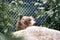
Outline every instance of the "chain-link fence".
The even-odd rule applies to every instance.
[[[33,6],[35,5],[32,3],[25,2],[27,3],[25,3],[20,5],[19,4],[17,8],[19,8],[17,12],[12,12],[9,14],[8,14],[13,20],[14,18],[13,23],[14,29],[16,27],[16,23],[18,19],[18,18],[20,15],[25,16],[31,16],[35,18],[36,24],[34,25],[39,26],[40,26],[40,23],[45,22],[47,17],[49,16],[45,13],[47,12],[42,13],[43,16],[40,18],[36,18],[41,14],[39,13],[36,14],[35,12],[37,9],[37,11],[42,9],[38,9],[38,8],[43,6],[41,2],[40,4],[42,5]],[[16,7],[15,4],[14,6]],[[13,3],[12,2],[12,4],[13,4]]]
[[[10,11],[9,11],[8,15],[12,21],[12,24],[13,28],[8,27],[11,31],[15,31],[16,23],[18,20],[18,19],[21,15],[24,16],[31,16],[35,18],[36,24],[34,25],[39,26],[40,26],[41,23],[45,22],[47,17],[48,17],[48,13],[47,15],[46,11],[44,11],[44,4],[46,6],[41,0],[37,1],[39,0],[33,0],[35,1],[29,0],[30,1],[26,0],[20,1],[22,0],[18,1],[20,0],[13,0],[15,1],[9,0],[11,1],[5,0],[5,2],[9,2],[9,7]]]
[[[18,20],[18,18],[21,18],[21,16],[30,16],[34,17],[35,21],[36,21],[35,25],[37,26],[41,26],[41,25],[46,27],[58,30],[60,30],[60,1],[58,0],[0,0],[0,32],[2,32],[6,33],[10,31],[13,32],[11,31],[16,31],[16,24]]]

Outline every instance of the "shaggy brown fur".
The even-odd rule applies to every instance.
[[[33,17],[31,16],[24,16],[21,18],[22,19],[18,21],[16,25],[16,31],[27,28],[29,26],[33,26],[35,22]]]

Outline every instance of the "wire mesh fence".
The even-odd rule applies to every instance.
[[[36,18],[40,15],[40,13],[37,13],[36,15],[35,11],[39,9],[37,8],[40,6],[35,6],[31,3],[25,3],[23,4],[18,6],[18,8],[19,8],[17,12],[13,13],[15,12],[10,12],[12,13],[8,14],[13,20],[14,18],[13,23],[14,28],[12,29],[15,29],[16,25],[17,20],[18,22],[18,18],[20,15],[25,16],[31,16],[35,18],[36,24],[34,25],[39,26],[40,26],[40,23],[45,22],[47,17],[49,16],[45,13],[41,14],[44,15],[44,16],[40,18]]]
[[[34,0],[34,1],[30,0],[29,1],[28,0],[18,1],[18,0],[17,1],[12,1],[12,0],[8,1],[8,0],[5,0],[5,2],[11,2],[9,4],[10,11],[9,11],[8,15],[12,21],[12,26],[13,26],[13,28],[11,28],[8,26],[8,29],[10,29],[11,31],[15,31],[16,23],[18,21],[18,19],[22,15],[22,16],[31,16],[35,18],[36,24],[35,24],[36,26],[40,26],[40,23],[45,22],[47,17],[48,17],[48,14],[46,12],[43,12],[42,13],[40,12],[41,10],[44,10],[44,5],[43,2],[41,0],[38,1],[37,0]],[[34,2],[36,2],[35,5]],[[18,4],[19,2],[20,4]],[[4,29],[2,30],[3,31]],[[38,11],[39,11],[39,12]],[[5,27],[6,28],[6,27]]]

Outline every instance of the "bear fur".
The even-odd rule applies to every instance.
[[[55,29],[51,29],[44,27],[40,27],[42,26],[38,27],[40,26],[32,26],[28,27],[26,29],[17,31],[12,33],[14,35],[12,36],[18,38],[19,37],[23,37],[24,39],[22,40],[60,40],[60,31],[54,30]]]

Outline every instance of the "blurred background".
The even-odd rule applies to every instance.
[[[35,18],[36,24],[34,25],[38,26],[42,26],[41,25],[52,29],[59,30],[60,32],[60,0],[0,0],[0,32],[2,33],[6,33],[10,31],[10,32],[15,31],[16,23],[18,21],[18,17],[19,18],[22,16],[33,16]]]

